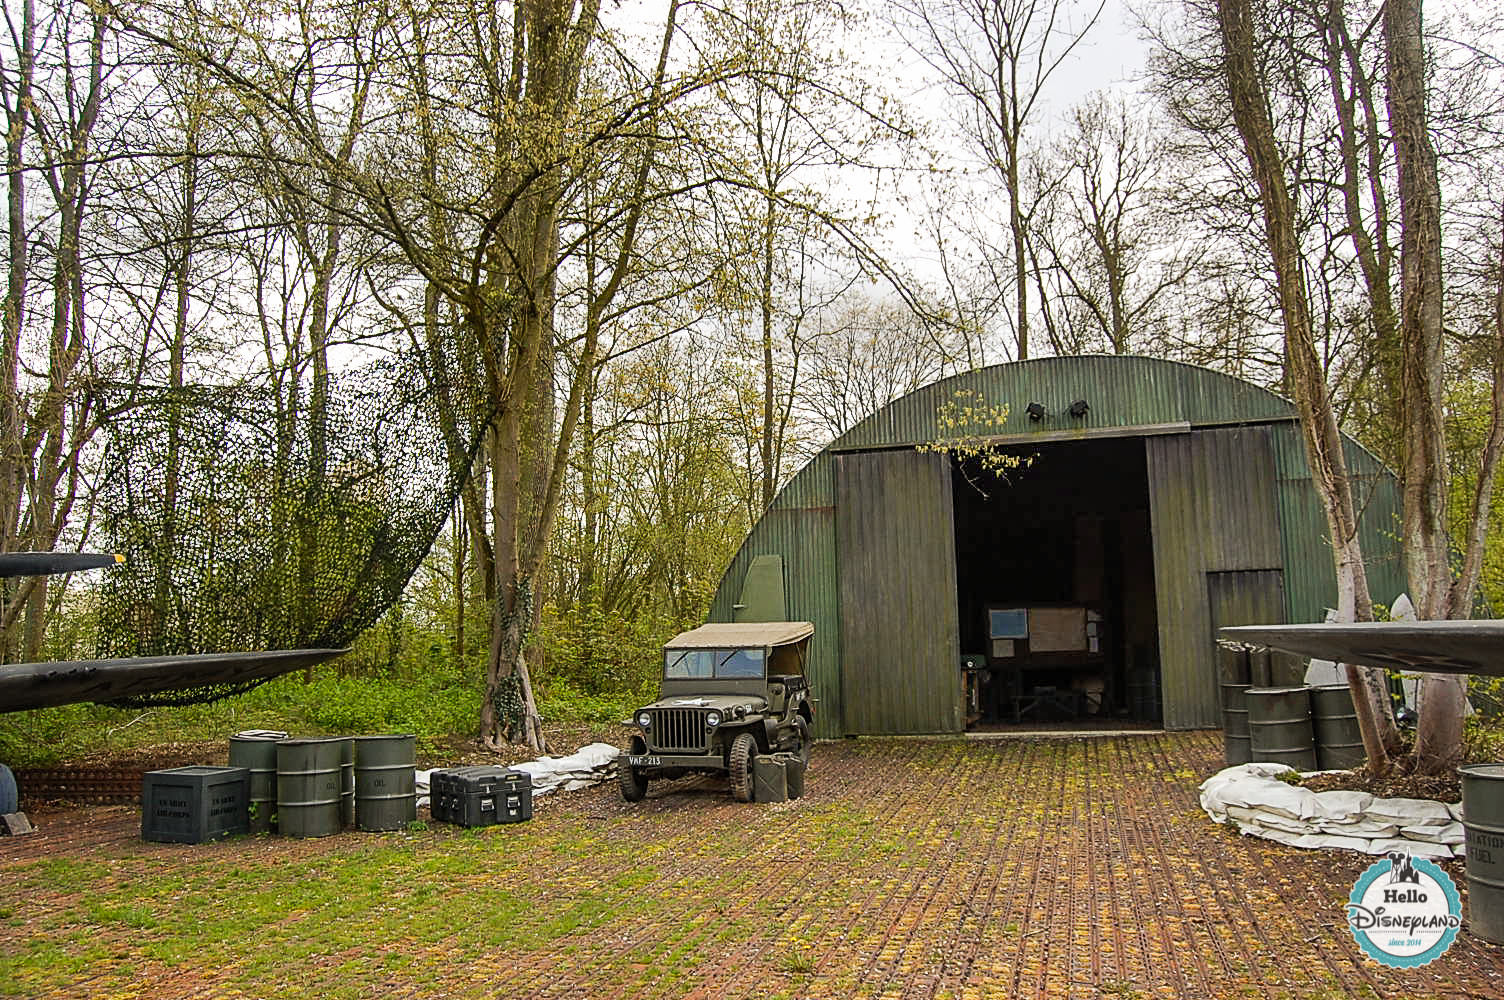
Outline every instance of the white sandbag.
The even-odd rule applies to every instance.
[[[1374,800],[1374,796],[1366,792],[1350,790],[1334,790],[1317,793],[1319,816],[1325,819],[1339,822],[1362,816]]]
[[[1281,830],[1298,834],[1312,833],[1311,825],[1306,821],[1258,809],[1253,809],[1237,806],[1230,806],[1227,810],[1227,815],[1241,826],[1247,824],[1253,824],[1261,827]]]
[[[606,743],[594,743],[581,748],[568,756],[542,758],[514,765],[513,769],[530,774],[534,797],[545,795],[555,790],[573,791],[605,782],[614,776],[618,757],[622,751]]]
[[[1463,804],[1460,802],[1447,804],[1448,811],[1453,819],[1458,822],[1464,822],[1463,809]]]
[[[1299,819],[1313,819],[1321,815],[1315,793],[1310,790],[1275,781],[1269,781],[1258,793],[1257,809]]]
[[[1229,775],[1225,770],[1201,785],[1201,803],[1209,811],[1223,812],[1230,806],[1253,808],[1268,807],[1296,818],[1302,818],[1302,809],[1313,808],[1305,799],[1314,794],[1260,774],[1243,772]],[[1229,771],[1236,771],[1253,766],[1282,768],[1279,774],[1292,770],[1282,765],[1242,765]]]
[[[1365,812],[1370,819],[1392,821],[1402,826],[1447,826],[1454,821],[1447,804],[1431,800],[1400,798],[1375,798]]]
[[[1270,778],[1295,770],[1288,765],[1269,762],[1251,762],[1222,769],[1208,778],[1198,788],[1203,791],[1216,784],[1236,780],[1247,777]]]
[[[1265,827],[1258,824],[1239,824],[1239,832],[1246,836],[1255,836],[1290,846],[1299,846],[1301,839],[1310,834],[1302,834]]]
[[[1393,839],[1377,839],[1370,841],[1367,853],[1374,855],[1383,855],[1395,852],[1407,853],[1414,857],[1435,858],[1453,858],[1453,851],[1446,845],[1395,838]]]
[[[1328,660],[1313,659],[1309,661],[1304,680],[1304,684],[1311,687],[1335,685],[1345,683],[1346,678],[1336,662]]]
[[[1336,849],[1349,850],[1361,853],[1368,853],[1369,839],[1362,837],[1346,836],[1324,833],[1316,833],[1301,836],[1294,846],[1309,849]]]
[[[1396,837],[1400,835],[1400,827],[1395,823],[1378,821],[1364,817],[1341,822],[1326,820],[1318,820],[1316,824],[1320,831],[1341,836],[1356,837],[1367,839]]]
[[[1454,845],[1463,843],[1465,839],[1465,831],[1463,825],[1455,822],[1444,826],[1406,826],[1400,832],[1402,836],[1409,840]]]

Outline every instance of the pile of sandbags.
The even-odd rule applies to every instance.
[[[605,743],[593,743],[581,748],[572,754],[560,757],[546,757],[512,766],[514,770],[526,772],[531,776],[534,797],[558,789],[572,791],[592,786],[615,778],[617,773],[617,759],[622,752],[617,748]]]
[[[1292,846],[1311,849],[1345,849],[1376,855],[1403,850],[1416,857],[1447,858],[1463,856],[1464,836],[1461,805],[1419,799],[1379,798],[1365,792],[1349,791],[1316,792],[1281,781],[1279,775],[1296,774],[1287,765],[1257,762],[1225,768],[1200,785],[1200,804],[1214,822],[1231,824],[1244,835],[1254,835]]]

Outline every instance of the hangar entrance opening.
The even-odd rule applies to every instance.
[[[1004,451],[1024,464],[999,474],[986,470],[973,458],[952,463],[958,618],[966,729],[1062,722],[1092,724],[1157,723],[1162,718],[1156,599],[1145,440],[1133,437],[1038,444]]]

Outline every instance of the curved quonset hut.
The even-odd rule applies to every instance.
[[[710,621],[808,620],[816,625],[808,670],[818,705],[817,735],[959,732],[971,725],[1072,713],[1191,729],[1220,724],[1213,635],[1221,625],[1319,622],[1337,594],[1322,507],[1310,481],[1294,404],[1254,384],[1204,368],[1141,357],[1091,356],[1040,359],[977,370],[926,386],[876,412],[826,447],[787,484],[752,530],[720,582]],[[1398,539],[1400,496],[1395,478],[1363,447],[1345,438],[1373,594],[1388,601],[1404,586]],[[942,439],[937,418],[965,406],[1007,407],[1006,417],[985,427],[988,440],[1029,463],[1002,475],[924,447]]]

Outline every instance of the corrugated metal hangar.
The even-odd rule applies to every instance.
[[[1195,366],[1140,357],[1086,356],[1041,359],[986,368],[931,384],[883,408],[834,441],[789,482],[750,533],[720,582],[710,621],[810,620],[816,627],[808,669],[817,702],[816,735],[942,733],[1049,718],[1154,723],[1177,729],[1219,725],[1214,633],[1223,625],[1320,621],[1337,596],[1325,521],[1308,473],[1293,404],[1249,382]],[[1400,499],[1395,478],[1350,438],[1346,441],[1373,594],[1384,601],[1404,589],[1398,538]],[[986,441],[1027,463],[1001,473],[931,447],[943,437],[937,425],[958,401],[1007,409],[1006,419],[990,427]]]

